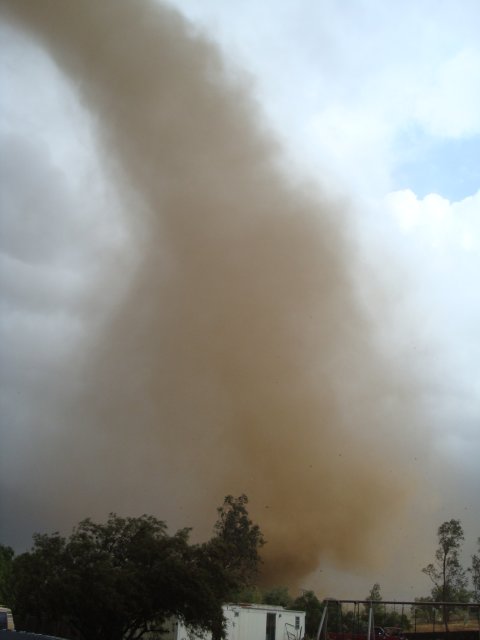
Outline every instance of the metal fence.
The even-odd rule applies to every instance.
[[[323,611],[315,640],[439,640],[447,635],[450,640],[480,640],[480,603],[464,602],[395,601],[353,600],[344,600],[328,599],[323,601]]]

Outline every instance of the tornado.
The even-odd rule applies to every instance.
[[[53,392],[44,402],[55,405],[56,434],[46,440],[41,427],[34,432],[32,449],[18,460],[24,480],[16,496],[27,507],[32,486],[42,487],[36,498],[36,511],[48,510],[48,525],[56,529],[90,515],[152,513],[172,524],[191,525],[199,539],[211,535],[216,509],[226,494],[249,496],[249,513],[264,533],[262,583],[297,585],[327,558],[340,568],[369,566],[376,561],[376,546],[385,524],[402,515],[416,485],[404,465],[421,418],[412,374],[391,361],[377,336],[377,327],[388,321],[388,296],[378,295],[374,316],[362,297],[361,282],[373,274],[364,273],[350,233],[353,203],[333,197],[292,169],[252,93],[247,76],[224,60],[214,44],[170,6],[147,0],[81,0],[1,0],[2,19],[41,46],[53,60],[92,119],[102,171],[121,205],[120,222],[128,238],[128,259],[113,261],[100,281],[93,283],[82,313],[86,330],[62,369],[72,384],[60,399]],[[99,321],[88,322],[96,306],[111,298],[115,290],[117,297]],[[87,189],[81,196],[86,205],[91,195]]]

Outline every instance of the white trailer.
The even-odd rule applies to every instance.
[[[15,627],[12,613],[11,609],[1,606],[0,607],[0,630],[15,631]]]
[[[247,604],[225,604],[223,608],[223,613],[226,620],[227,640],[302,640],[304,636],[305,624],[305,612],[288,610],[283,607],[267,605]],[[169,630],[165,636],[165,640],[211,640],[211,634],[197,635],[188,630],[181,622],[171,620]]]

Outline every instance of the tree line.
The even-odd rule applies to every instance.
[[[225,601],[234,601],[242,590],[249,588],[256,582],[260,565],[259,550],[265,542],[260,528],[249,519],[246,495],[237,497],[227,496],[218,511],[213,537],[205,543],[193,544],[190,540],[190,529],[184,528],[169,536],[166,523],[150,515],[133,518],[124,518],[112,513],[105,524],[98,524],[89,519],[81,521],[67,539],[59,534],[34,534],[32,550],[16,556],[10,547],[0,546],[0,600],[14,610],[17,627],[45,633],[54,633],[81,640],[135,640],[161,632],[167,619],[178,617],[194,630],[211,630],[214,640],[223,638],[224,626],[222,606]]]
[[[329,606],[329,629],[343,631],[361,630],[367,624],[369,607],[365,605],[362,610],[343,612],[337,603],[322,604],[313,591],[305,591],[295,599],[283,585],[262,590],[258,585],[261,562],[260,552],[265,540],[260,528],[249,518],[247,496],[234,497],[229,494],[218,509],[212,538],[205,543],[193,544],[190,540],[191,529],[186,528],[169,535],[165,522],[149,515],[133,518],[123,518],[111,513],[106,523],[98,524],[89,519],[81,521],[68,538],[58,534],[34,534],[32,550],[16,556],[10,547],[0,545],[0,602],[14,610],[18,628],[63,635],[74,640],[138,640],[144,637],[159,637],[167,620],[173,617],[180,619],[193,630],[211,632],[214,640],[221,640],[225,631],[222,605],[226,602],[245,602],[278,605],[306,612],[305,638],[315,638],[324,607]],[[472,556],[471,566],[464,568],[459,559],[464,536],[460,520],[450,520],[442,524],[437,530],[438,544],[433,561],[421,570],[432,580],[431,594],[417,599],[416,611],[428,618],[432,612],[432,603],[478,602],[480,598],[480,538],[478,539],[479,553]],[[372,602],[376,625],[409,629],[409,615],[388,610],[382,604],[380,585],[376,582],[364,600]],[[438,606],[447,630],[453,608],[448,604]]]

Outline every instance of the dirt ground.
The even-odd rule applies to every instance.
[[[461,620],[454,620],[449,622],[448,626],[450,631],[477,630],[479,629],[479,621],[475,619],[471,619],[466,621]],[[430,632],[434,630],[432,623],[417,623],[415,628],[417,632]],[[444,624],[439,620],[435,622],[435,630],[438,631],[444,630]],[[414,629],[414,624],[412,619],[412,632]]]

